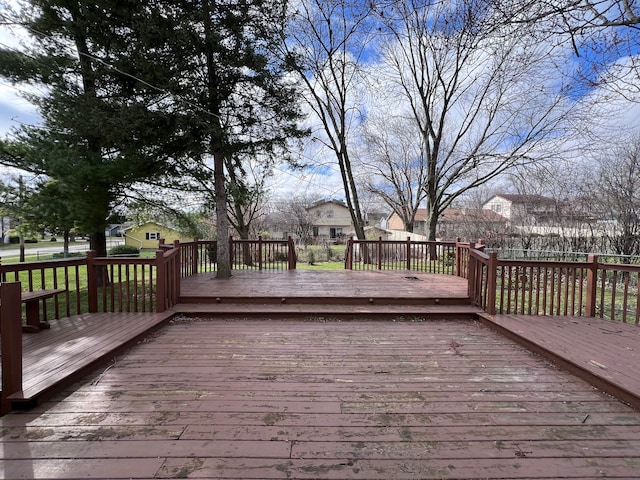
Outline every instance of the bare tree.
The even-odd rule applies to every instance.
[[[511,0],[495,0],[495,6],[501,13],[505,23],[515,23],[544,24],[544,33],[555,37],[556,41],[569,43],[576,55],[588,61],[579,61],[579,69],[569,72],[577,82],[574,88],[584,90],[598,86],[612,91],[628,100],[637,102],[640,91],[640,60],[637,55],[640,44],[640,3],[635,0],[566,0],[556,1],[522,0],[515,2]]]
[[[420,133],[416,131],[415,124],[405,118],[386,115],[379,115],[368,119],[363,128],[363,145],[360,153],[365,189],[378,196],[400,217],[406,231],[413,232],[417,210],[424,199],[424,187],[426,180],[426,163],[423,157],[425,151]]]
[[[382,69],[389,71],[395,93],[405,102],[397,108],[405,108],[418,128],[424,147],[426,207],[429,213],[428,239],[435,240],[438,217],[458,196],[493,179],[514,167],[539,161],[543,154],[559,147],[550,145],[551,139],[558,135],[569,109],[561,87],[548,78],[548,69],[552,68],[554,57],[551,48],[534,35],[534,25],[502,25],[491,1],[463,0],[456,2],[434,2],[426,0],[408,0],[404,2],[395,2],[377,11],[385,25],[387,36]]]
[[[349,145],[350,135],[361,114],[358,105],[358,90],[361,79],[359,63],[370,49],[367,23],[370,12],[369,2],[338,0],[305,0],[300,2],[294,15],[290,33],[291,46],[293,53],[300,57],[302,65],[299,70],[300,78],[306,88],[303,97],[320,122],[322,130],[315,132],[314,140],[319,141],[335,155],[340,171],[346,200],[357,237],[364,240],[365,221],[361,208],[358,194],[357,181],[352,163]]]
[[[316,193],[292,198],[278,203],[275,214],[277,218],[278,223],[287,229],[302,245],[306,246],[310,243],[313,236],[313,227],[315,218],[308,211],[308,207],[322,197]]]
[[[640,135],[636,135],[608,155],[602,155],[598,160],[597,176],[591,185],[592,197],[597,204],[603,215],[613,223],[612,227],[605,231],[613,250],[617,253],[623,255],[640,255]]]

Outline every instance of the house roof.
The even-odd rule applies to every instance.
[[[334,204],[344,208],[348,208],[344,202],[337,200],[331,199],[329,200],[320,200],[313,203],[306,208],[307,210],[315,208],[329,204]]]
[[[471,221],[496,222],[505,222],[508,220],[501,215],[493,211],[484,209],[466,209],[448,208],[443,211],[439,218],[439,221],[450,222]],[[417,210],[415,220],[425,222],[428,218],[428,210],[423,208]]]
[[[485,203],[486,204],[494,198],[499,197],[509,201],[513,203],[524,204],[529,204],[554,203],[557,201],[552,198],[546,197],[541,195],[533,194],[535,195],[513,194],[501,194],[503,193],[495,195]]]
[[[144,226],[147,225],[153,225],[170,230],[178,231],[176,228],[166,225],[160,223],[152,220],[144,222],[143,222],[139,224],[131,225],[124,229],[125,232],[135,228],[139,228]]]

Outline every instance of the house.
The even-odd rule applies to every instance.
[[[560,204],[554,199],[540,195],[497,194],[484,203],[482,209],[490,210],[506,218],[512,226],[542,224],[550,224],[559,222],[558,208]]]
[[[508,220],[504,217],[494,211],[485,209],[451,208],[446,208],[439,217],[437,232],[438,238],[450,240],[458,238],[473,241],[476,239],[489,239],[505,233],[508,226]]]
[[[352,221],[349,209],[343,202],[336,200],[323,200],[317,202],[306,208],[312,224],[312,236],[316,239],[327,239],[336,240],[341,239],[355,230]]]
[[[193,240],[183,235],[176,229],[162,225],[156,222],[150,221],[140,225],[129,227],[124,231],[125,241],[125,245],[141,248],[157,249],[159,245],[159,239],[163,238],[167,244],[173,243],[175,239],[184,242]]]
[[[426,236],[428,229],[427,225],[428,215],[427,209],[418,209],[415,216],[413,232],[418,235]],[[401,231],[405,231],[404,223],[398,214],[393,211],[388,217],[386,221],[386,227],[388,230]]]
[[[468,209],[446,208],[439,217],[436,234],[438,238],[452,240],[458,237],[466,239],[486,238],[505,231],[507,224],[507,220],[493,211],[478,209]],[[428,231],[428,209],[418,209],[415,217],[413,233],[422,236],[426,239]],[[387,223],[389,230],[404,231],[404,225],[398,214],[394,213],[389,216]]]

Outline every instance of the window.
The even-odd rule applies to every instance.
[[[319,235],[319,227],[315,226],[313,228],[313,235],[314,237],[318,237]]]
[[[330,228],[330,237],[331,239],[335,239],[341,236],[342,234],[342,228],[332,228],[334,227]]]
[[[158,240],[161,238],[160,233],[161,232],[147,232],[146,235],[146,240]]]
[[[332,218],[334,213],[333,210],[326,210],[326,217],[328,218]]]

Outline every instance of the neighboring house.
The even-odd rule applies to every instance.
[[[483,204],[483,209],[490,210],[506,218],[514,226],[540,224],[550,224],[559,222],[559,203],[555,199],[538,195],[499,194],[494,196]]]
[[[329,239],[334,240],[343,238],[349,233],[355,230],[354,228],[348,207],[342,202],[334,200],[316,202],[306,209],[311,218],[312,226],[312,236],[316,239]]]
[[[446,208],[439,217],[437,229],[437,238],[452,240],[458,237],[468,240],[481,236],[485,238],[505,231],[507,224],[507,220],[494,212],[480,209],[462,209]],[[427,239],[428,209],[418,209],[415,217],[413,234]],[[402,220],[395,212],[388,217],[387,224],[389,230],[398,231],[404,231],[404,226]]]
[[[126,224],[109,224],[105,229],[105,237],[123,237],[125,230],[132,225],[128,223]]]
[[[506,232],[508,224],[508,220],[504,217],[493,211],[484,209],[470,209],[446,208],[439,217],[437,234],[438,238],[449,240],[460,238],[467,241],[474,241],[481,238],[486,239],[500,235]]]
[[[158,249],[160,238],[164,239],[166,244],[171,244],[175,239],[184,242],[194,240],[184,236],[178,231],[170,227],[164,226],[151,221],[140,225],[128,228],[124,231],[125,241],[125,245],[141,248]]]
[[[427,232],[427,225],[428,213],[427,209],[418,209],[415,216],[413,232],[418,235],[426,236]],[[386,227],[388,230],[401,231],[405,230],[403,221],[397,213],[393,212],[388,216],[386,222]]]

